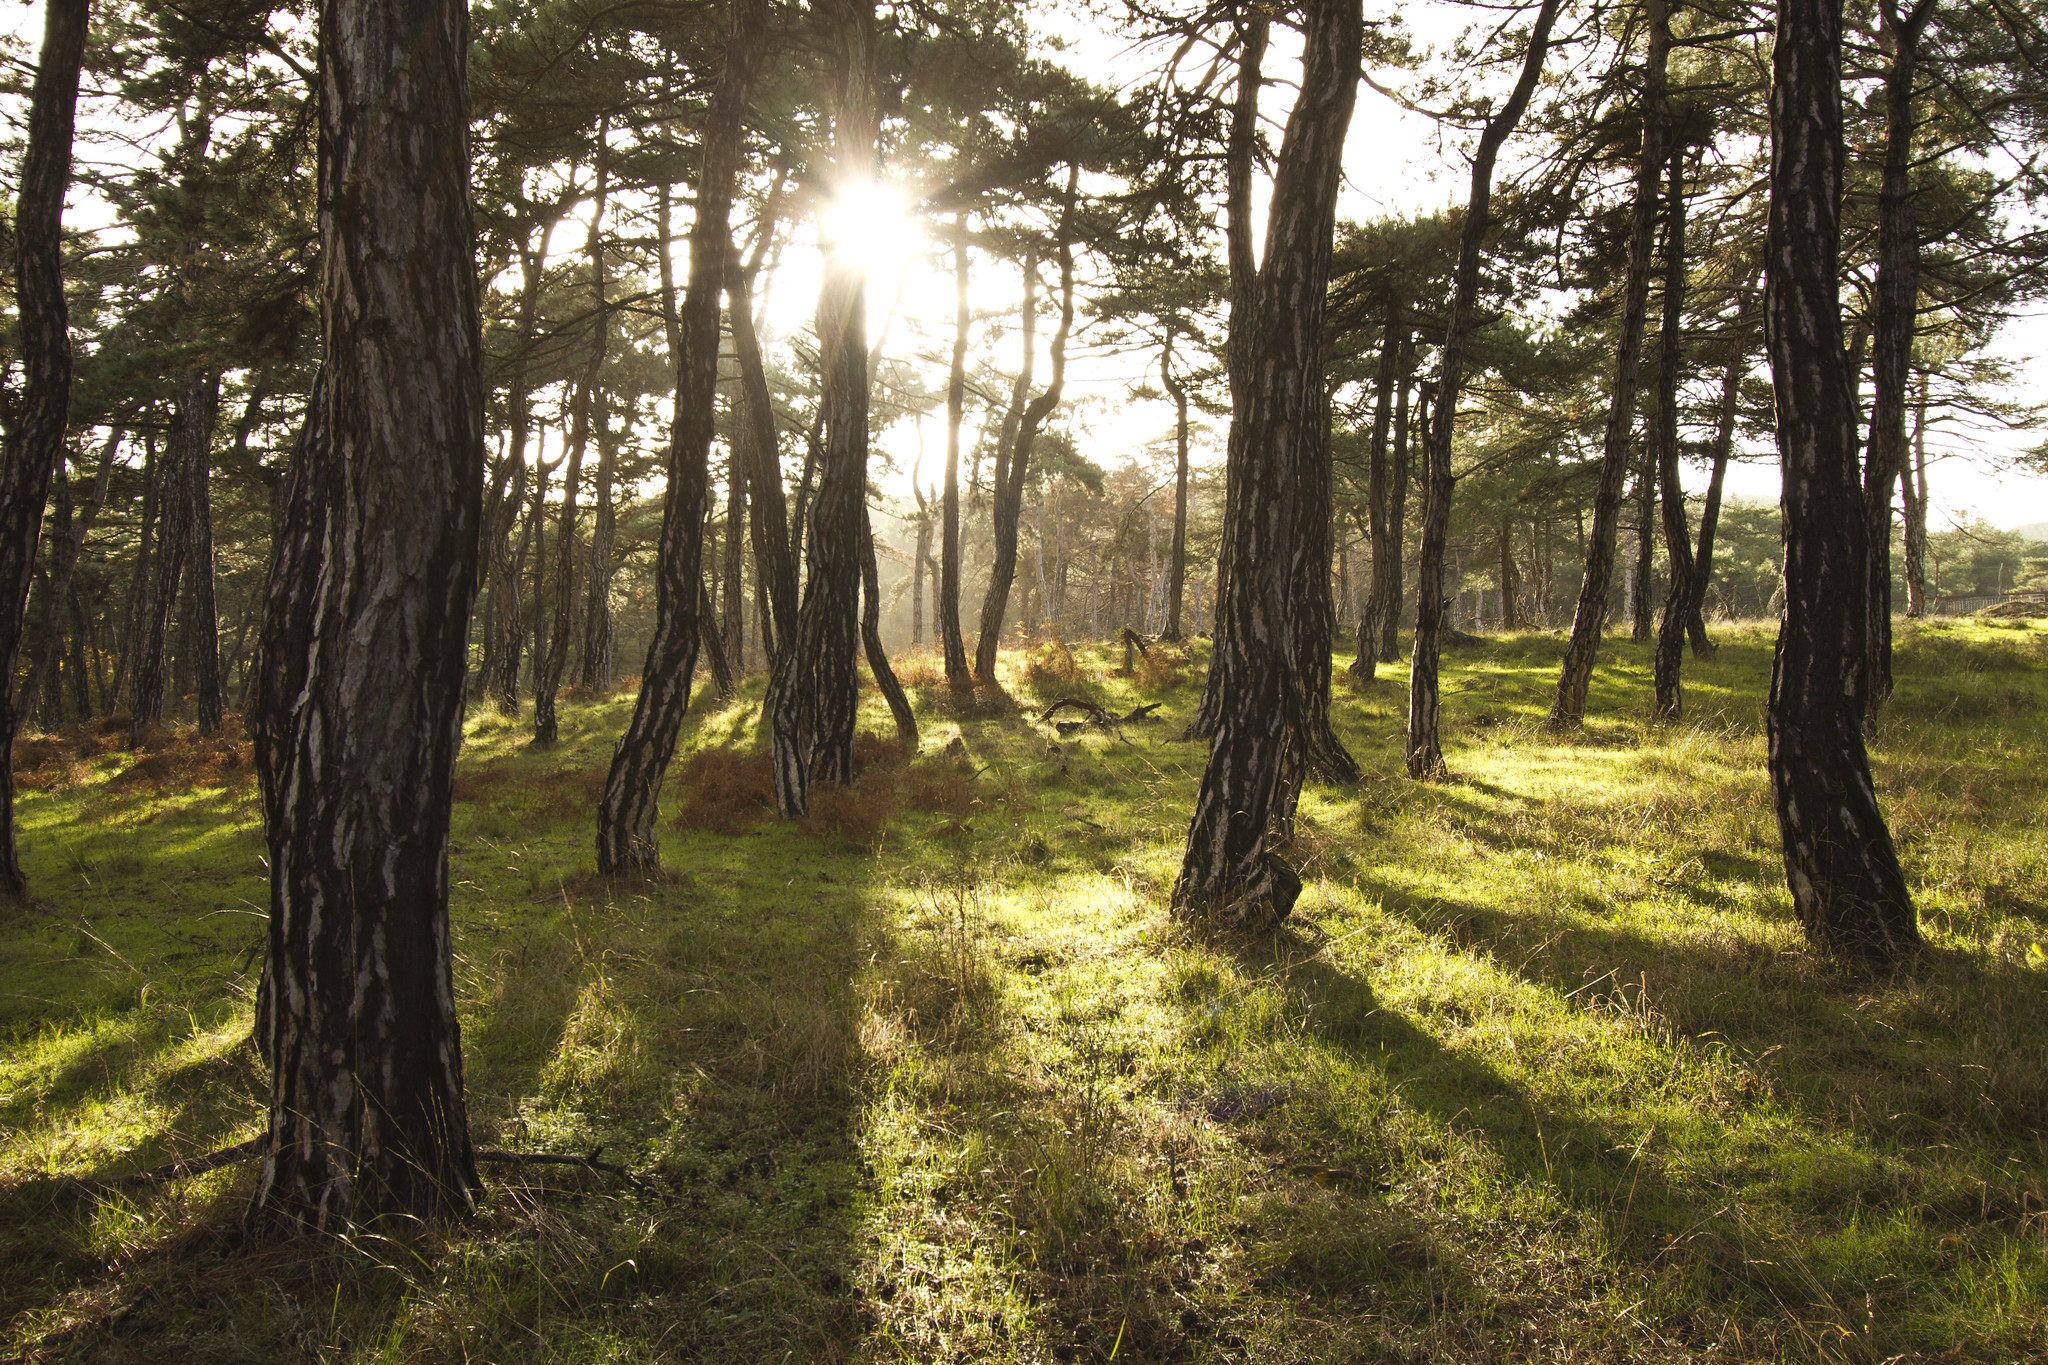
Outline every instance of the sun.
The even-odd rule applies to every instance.
[[[871,284],[890,288],[918,247],[922,234],[899,190],[877,181],[867,180],[841,186],[823,208],[819,220],[821,246],[829,252],[836,249],[862,270]]]

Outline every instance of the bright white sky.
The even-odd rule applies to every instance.
[[[1467,171],[1457,146],[1440,144],[1434,124],[1362,89],[1347,146],[1346,187],[1339,213],[1353,219],[1433,211],[1464,198]],[[871,329],[888,317],[887,353],[893,358],[929,357],[927,385],[940,389],[952,332],[953,285],[949,255],[932,249],[912,222],[882,199],[866,217]],[[1933,429],[1928,446],[1943,457],[1934,470],[1931,521],[1937,529],[1970,514],[2002,527],[2048,521],[2048,477],[2010,471],[2010,458],[2041,440],[2041,434],[1967,428],[1956,422]],[[1082,332],[1071,352],[1067,393],[1081,408],[1073,424],[1083,453],[1108,469],[1170,437],[1172,409],[1162,401],[1132,401],[1135,384],[1157,385],[1155,355],[1109,353]],[[765,310],[765,331],[787,337],[806,329],[816,297],[817,256],[807,227],[783,253]],[[919,423],[902,421],[881,435],[875,474],[888,491],[907,497],[910,470],[921,457],[921,482],[929,486],[938,474],[944,448],[943,411]],[[1153,60],[1082,17],[1066,17],[1058,25],[1068,44],[1064,59],[1076,72],[1106,84],[1123,84]],[[980,265],[973,286],[977,347],[997,328],[996,353],[1006,368],[1016,365],[1015,307],[1022,288],[1016,272]],[[2041,396],[2042,354],[2048,353],[2048,313],[2012,325],[1993,350],[2015,364],[2016,397]],[[1276,133],[1291,103],[1296,41],[1277,27],[1267,72],[1279,82],[1267,90],[1263,112]],[[1469,12],[1444,4],[1417,4],[1405,13],[1419,44],[1448,42]],[[1730,472],[1729,491],[1736,496],[1775,502],[1779,475],[1766,450]],[[32,53],[41,33],[41,7],[8,2],[0,12],[0,30],[21,35]],[[77,203],[68,221],[76,226],[105,215],[104,205]],[[1197,438],[1196,460],[1220,458],[1220,435]],[[1043,382],[1050,319],[1041,320],[1039,374]],[[972,445],[982,412],[971,402],[965,444]],[[1689,470],[1687,482],[1704,484],[1704,471]],[[1399,73],[1380,72],[1382,82],[1393,84]],[[583,229],[571,223],[563,229],[580,239]]]

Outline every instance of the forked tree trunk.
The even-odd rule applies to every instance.
[[[865,283],[860,266],[840,242],[828,248],[818,319],[823,373],[821,465],[815,503],[809,510],[809,566],[795,636],[771,679],[768,706],[778,810],[785,818],[807,815],[809,787],[818,781],[849,783],[857,693],[858,590],[863,537],[868,445],[868,356],[866,346]],[[874,90],[876,19],[872,0],[822,0],[821,9],[837,32],[841,53],[840,85],[834,110],[834,170],[843,183],[861,184],[872,176],[877,131]]]
[[[1186,531],[1190,473],[1190,443],[1189,398],[1185,387],[1174,375],[1172,369],[1174,333],[1170,328],[1162,349],[1161,362],[1162,383],[1175,404],[1176,420],[1175,508],[1170,557],[1166,628],[1162,638],[1176,643],[1183,638],[1182,619],[1186,574]]]
[[[880,634],[879,577],[872,530],[863,506],[862,574],[863,598],[861,625],[864,651],[872,674],[890,709],[899,740],[914,752],[918,744],[918,729],[909,701],[888,659]]]
[[[187,610],[182,638],[191,662],[197,730],[204,736],[219,734],[224,722],[224,715],[211,510],[211,440],[217,417],[219,377],[210,374],[191,382],[179,396],[180,409],[190,407],[193,432],[187,454],[190,463],[185,472],[190,502],[190,564]]]
[[[1417,587],[1418,609],[1410,672],[1405,768],[1411,777],[1441,777],[1446,773],[1438,718],[1440,650],[1448,603],[1444,593],[1443,566],[1454,482],[1451,466],[1452,436],[1485,238],[1489,226],[1492,177],[1499,150],[1521,121],[1541,72],[1560,0],[1545,0],[1533,28],[1518,81],[1506,104],[1487,122],[1475,152],[1469,198],[1450,305],[1446,319],[1440,377],[1423,402],[1427,415],[1423,441],[1424,501]]]
[[[49,486],[72,414],[72,325],[63,295],[63,194],[72,182],[72,127],[78,106],[78,72],[86,50],[86,0],[44,0],[42,49],[29,102],[29,142],[20,159],[20,195],[14,204],[14,295],[23,382],[11,429],[0,452],[0,668],[0,758],[12,752],[18,717],[14,695],[14,662],[29,607],[29,589]],[[0,894],[19,896],[29,890],[14,843],[14,764],[0,765]]]
[[[657,567],[657,617],[632,715],[614,754],[599,812],[596,837],[599,871],[607,876],[648,876],[661,868],[656,822],[661,787],[687,705],[700,634],[708,623],[708,596],[702,582],[702,537],[720,341],[720,296],[727,283],[731,203],[742,160],[745,111],[760,64],[767,13],[766,0],[732,0],[724,64],[706,118],[697,191],[697,214],[690,233],[690,277],[679,313],[675,403]]]
[[[1360,0],[1313,0],[1304,13],[1304,64],[1301,88],[1276,164],[1264,256],[1248,309],[1232,318],[1248,330],[1231,341],[1244,354],[1242,401],[1232,419],[1241,456],[1232,473],[1244,481],[1229,502],[1233,521],[1218,577],[1231,579],[1215,654],[1227,678],[1172,900],[1177,914],[1258,930],[1288,916],[1302,886],[1299,877],[1269,847],[1274,822],[1291,815],[1304,758],[1304,661],[1292,657],[1300,638],[1289,615],[1300,608],[1297,547],[1303,521],[1295,502],[1313,465],[1327,458],[1322,332],[1342,150],[1358,83],[1362,29]],[[1322,597],[1327,611],[1327,554]]]
[[[1642,137],[1615,371],[1586,554],[1585,571],[1548,724],[1556,730],[1582,724],[1593,669],[1605,621],[1616,546],[1621,496],[1628,465],[1635,416],[1638,381],[1666,128],[1666,70],[1670,39],[1667,0],[1644,0],[1649,32],[1641,105]]]
[[[1400,570],[1398,557],[1392,550],[1392,529],[1389,524],[1390,483],[1388,465],[1388,444],[1403,332],[1398,300],[1390,300],[1377,370],[1375,406],[1368,452],[1368,529],[1371,557],[1371,577],[1366,605],[1359,623],[1359,645],[1349,673],[1362,683],[1374,680],[1379,656],[1381,616],[1397,610]]]
[[[468,180],[470,157],[465,65],[467,6],[403,0],[325,0],[321,12],[319,165],[324,355],[273,556],[264,625],[257,733],[271,874],[265,1055],[270,1059],[269,1124],[251,1222],[334,1237],[388,1221],[394,1229],[472,1212],[479,1187],[468,1130],[447,910],[449,825],[477,565],[484,448],[479,301]]]
[[[944,485],[941,500],[941,544],[937,612],[937,634],[948,684],[956,690],[972,689],[973,676],[966,657],[960,613],[962,567],[959,492],[959,461],[965,402],[965,369],[970,326],[968,233],[965,212],[955,214],[953,233],[955,276],[955,326],[947,389],[947,438]]]
[[[1766,327],[1777,412],[1777,441],[1784,473],[1785,614],[1774,660],[1768,719],[1769,762],[1788,883],[1808,940],[1830,956],[1882,964],[1898,961],[1920,945],[1913,907],[1872,783],[1861,730],[1864,702],[1860,687],[1868,624],[1864,604],[1868,530],[1856,457],[1857,423],[1842,342],[1839,300],[1840,201],[1844,160],[1840,80],[1841,0],[1781,0],[1773,57],[1772,142],[1766,276]]]
[[[590,261],[593,309],[591,349],[575,391],[555,548],[556,574],[553,622],[536,678],[533,746],[552,747],[558,740],[557,694],[567,665],[574,618],[575,594],[576,529],[579,486],[609,334],[602,246],[602,227],[608,188],[607,126],[601,120],[596,155],[594,198],[586,251]],[[542,611],[540,596],[536,594],[536,612]]]
[[[1656,457],[1669,578],[1653,659],[1654,714],[1660,719],[1679,720],[1683,711],[1681,674],[1687,624],[1692,617],[1696,593],[1695,566],[1678,461],[1677,405],[1679,368],[1682,362],[1682,311],[1686,264],[1685,251],[1684,146],[1675,140],[1669,154],[1659,371],[1652,448]]]
[[[1865,727],[1874,727],[1877,712],[1892,693],[1891,566],[1892,488],[1906,462],[1906,409],[1919,289],[1919,241],[1910,175],[1913,155],[1913,88],[1922,33],[1934,10],[1934,0],[1920,0],[1902,16],[1890,0],[1880,5],[1884,33],[1892,44],[1891,62],[1885,76],[1886,144],[1880,192],[1872,371],[1873,397],[1863,489],[1870,565],[1867,580],[1869,630],[1865,662]]]

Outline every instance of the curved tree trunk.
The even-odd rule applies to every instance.
[[[1686,626],[1692,616],[1696,592],[1694,561],[1678,461],[1677,407],[1679,371],[1682,361],[1682,311],[1686,264],[1685,252],[1684,145],[1676,144],[1670,149],[1666,213],[1665,251],[1658,381],[1652,435],[1661,499],[1661,515],[1670,577],[1653,657],[1654,714],[1661,719],[1679,720],[1683,707],[1681,675]]]
[[[656,622],[632,716],[614,754],[598,816],[596,836],[599,871],[607,876],[650,875],[661,867],[656,823],[660,790],[688,702],[700,634],[706,633],[708,596],[702,581],[702,536],[718,367],[720,296],[728,282],[729,218],[735,183],[742,166],[744,114],[760,64],[766,26],[767,0],[732,0],[724,64],[706,118],[695,220],[690,233],[690,278],[679,314],[675,402],[657,566]]]
[[[87,0],[46,0],[43,43],[31,98],[28,138],[22,159],[15,225],[16,293],[23,378],[21,399],[0,462],[0,653],[0,756],[9,752],[19,723],[12,683],[40,530],[52,477],[68,427],[72,368],[68,315],[63,290],[61,216],[70,176],[75,107],[88,20]],[[0,892],[18,897],[27,891],[15,843],[11,762],[0,765]]]
[[[1614,380],[1606,426],[1583,580],[1549,718],[1551,728],[1570,728],[1582,723],[1593,669],[1605,621],[1618,529],[1620,500],[1632,442],[1657,205],[1666,134],[1666,69],[1670,39],[1667,0],[1645,0],[1649,37],[1640,110],[1643,130]]]
[[[941,506],[942,528],[936,629],[948,683],[956,690],[972,689],[973,675],[966,658],[960,612],[962,566],[959,497],[959,460],[965,401],[965,372],[970,322],[968,233],[965,212],[955,214],[953,233],[955,268],[955,326],[947,390],[947,438],[945,476]],[[1027,291],[1033,284],[1027,275]]]
[[[468,193],[467,6],[402,0],[325,0],[321,10],[320,181],[324,357],[273,558],[264,629],[258,731],[271,875],[265,1056],[271,1059],[268,1132],[251,1222],[336,1237],[391,1217],[405,1226],[472,1212],[479,1187],[468,1131],[447,912],[449,827],[477,562],[484,451],[479,295]]]
[[[919,741],[918,729],[909,701],[889,661],[880,636],[879,577],[872,530],[864,506],[862,568],[863,600],[861,626],[864,652],[877,685],[889,706],[899,740],[914,751]]]
[[[1443,562],[1454,483],[1450,459],[1455,416],[1478,281],[1479,264],[1490,219],[1493,169],[1500,149],[1522,118],[1541,72],[1560,0],[1545,0],[1533,28],[1518,81],[1507,103],[1487,122],[1474,156],[1470,194],[1444,339],[1440,378],[1425,400],[1423,524],[1418,566],[1418,611],[1410,674],[1406,768],[1411,777],[1439,777],[1445,774],[1438,717],[1440,648],[1447,602],[1443,590]]]
[[[849,782],[857,693],[858,598],[868,455],[868,356],[866,346],[865,282],[858,264],[846,252],[828,250],[818,315],[824,376],[822,458],[814,506],[808,509],[809,565],[795,635],[772,676],[768,698],[778,810],[785,818],[807,815],[809,786],[817,781]],[[859,184],[872,176],[877,132],[874,90],[876,19],[872,0],[823,0],[821,6],[841,45],[840,85],[834,111],[834,171],[846,182]]]
[[[1892,487],[1906,463],[1906,410],[1919,287],[1919,246],[1911,180],[1913,125],[1913,88],[1922,33],[1934,10],[1934,0],[1920,0],[1904,16],[1887,0],[1880,7],[1893,58],[1884,78],[1887,138],[1879,200],[1878,261],[1872,368],[1873,398],[1863,488],[1870,566],[1867,578],[1869,629],[1865,662],[1865,727],[1874,727],[1876,713],[1892,693],[1891,568]]]
[[[749,530],[758,590],[768,609],[761,617],[761,634],[771,673],[787,642],[794,638],[798,602],[796,565],[783,487],[777,432],[765,367],[753,321],[748,281],[744,271],[729,266],[726,277],[728,314],[740,379],[741,421],[737,427],[748,456]]]
[[[1857,465],[1857,422],[1842,342],[1839,297],[1840,202],[1843,167],[1839,0],[1781,0],[1773,58],[1772,141],[1766,280],[1766,324],[1784,477],[1785,611],[1774,662],[1768,720],[1769,762],[1788,883],[1808,940],[1830,956],[1881,963],[1894,962],[1920,945],[1914,910],[1872,784],[1861,731],[1864,702],[1860,687],[1866,640],[1867,523]]]
[[[1362,24],[1359,0],[1316,0],[1305,11],[1303,80],[1276,165],[1263,265],[1254,284],[1251,309],[1233,318],[1234,346],[1245,354],[1243,400],[1233,422],[1242,484],[1229,501],[1233,523],[1218,576],[1232,578],[1213,662],[1228,678],[1172,898],[1176,913],[1257,929],[1287,917],[1302,886],[1299,877],[1268,848],[1274,824],[1291,815],[1305,755],[1303,676],[1307,661],[1292,657],[1303,636],[1290,616],[1301,609],[1298,497],[1327,453],[1322,331],[1342,149],[1358,85]],[[1321,563],[1322,601],[1327,612],[1327,552]]]

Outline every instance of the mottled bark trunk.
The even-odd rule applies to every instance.
[[[861,625],[863,648],[872,674],[890,709],[899,740],[914,752],[919,742],[918,728],[909,701],[888,659],[880,634],[879,576],[872,528],[863,505],[862,552],[862,573],[863,595]]]
[[[1886,145],[1880,192],[1872,358],[1872,409],[1863,487],[1869,567],[1867,582],[1869,632],[1864,663],[1865,727],[1874,727],[1876,714],[1892,693],[1891,576],[1892,489],[1906,463],[1906,411],[1912,347],[1917,328],[1919,242],[1912,187],[1913,91],[1922,33],[1934,10],[1934,0],[1920,0],[1903,16],[1888,0],[1879,7],[1883,20],[1881,39],[1891,47],[1891,61],[1885,77]]]
[[[858,600],[868,453],[868,358],[866,346],[865,279],[844,243],[828,243],[818,316],[823,378],[820,474],[808,535],[809,565],[795,635],[771,678],[768,702],[778,811],[787,818],[807,815],[809,787],[822,780],[844,785],[851,779],[851,752],[857,697]],[[872,0],[820,0],[819,10],[839,38],[841,70],[834,111],[834,170],[843,183],[862,184],[872,176],[877,132],[874,91],[876,21]]]
[[[1388,464],[1390,431],[1403,333],[1398,300],[1390,300],[1384,328],[1376,378],[1375,408],[1368,450],[1367,494],[1371,573],[1367,600],[1359,622],[1359,645],[1349,673],[1362,683],[1374,680],[1379,659],[1380,625],[1383,614],[1396,611],[1399,594],[1399,557],[1391,551],[1392,529],[1389,524],[1390,482]]]
[[[1301,888],[1300,878],[1269,847],[1275,823],[1291,816],[1307,754],[1303,726],[1308,661],[1293,656],[1305,636],[1291,621],[1293,611],[1310,609],[1301,599],[1299,539],[1304,523],[1295,502],[1328,452],[1322,426],[1327,420],[1322,331],[1342,149],[1358,85],[1362,22],[1359,0],[1316,0],[1305,9],[1303,80],[1276,165],[1263,264],[1254,283],[1248,310],[1233,317],[1233,346],[1244,356],[1242,400],[1233,419],[1239,486],[1229,501],[1233,522],[1218,577],[1231,579],[1212,668],[1221,667],[1227,678],[1172,900],[1177,913],[1257,930],[1288,916]],[[1327,613],[1327,554],[1325,546],[1321,600]],[[1325,687],[1329,662],[1325,636],[1322,662]]]
[[[761,61],[767,14],[766,0],[732,0],[723,67],[706,118],[697,191],[697,214],[690,233],[690,277],[679,313],[675,401],[656,575],[656,619],[632,716],[614,754],[599,812],[596,840],[599,871],[608,876],[649,876],[661,867],[656,821],[661,787],[688,704],[692,674],[709,603],[702,581],[702,534],[713,428],[720,334],[720,295],[727,285],[731,202],[743,159],[744,114]]]
[[[479,1189],[468,1131],[448,921],[448,837],[478,553],[484,450],[479,301],[468,191],[467,6],[400,0],[325,0],[321,9],[319,164],[324,358],[273,559],[264,628],[258,728],[271,875],[266,1055],[271,1059],[268,1132],[251,1222],[333,1236],[389,1219],[399,1227],[471,1212]]]
[[[955,281],[955,325],[947,388],[947,437],[944,484],[941,496],[941,540],[936,632],[949,685],[958,691],[972,688],[973,676],[966,657],[960,611],[962,568],[959,493],[959,462],[965,402],[965,375],[970,323],[968,231],[965,212],[955,215],[953,230]]]
[[[1487,122],[1475,152],[1470,193],[1445,329],[1440,376],[1424,404],[1427,416],[1423,440],[1424,504],[1417,579],[1418,606],[1410,672],[1405,768],[1412,777],[1441,777],[1446,771],[1441,746],[1439,718],[1439,678],[1441,643],[1448,603],[1444,595],[1443,564],[1454,481],[1451,466],[1451,445],[1485,237],[1489,227],[1493,170],[1501,147],[1520,123],[1541,72],[1560,0],[1545,0],[1533,28],[1518,81],[1507,103]]]
[[[189,382],[178,396],[179,422],[192,428],[185,474],[190,508],[190,557],[183,636],[184,653],[189,658],[194,690],[195,719],[200,735],[218,735],[224,722],[224,712],[211,512],[211,441],[218,413],[218,376],[208,375]]]
[[[586,249],[591,271],[592,329],[589,354],[574,393],[565,474],[556,535],[555,599],[552,626],[535,682],[534,746],[551,747],[558,739],[557,693],[567,666],[574,619],[576,572],[576,529],[580,480],[609,339],[602,231],[608,188],[607,128],[601,122],[596,153],[594,199]],[[542,610],[536,596],[536,611]]]
[[[1174,332],[1169,330],[1162,352],[1161,363],[1162,383],[1175,405],[1176,423],[1175,503],[1170,558],[1165,639],[1178,642],[1183,638],[1182,621],[1186,575],[1186,536],[1190,470],[1189,395],[1172,371]]]
[[[1685,147],[1674,144],[1669,153],[1659,371],[1651,436],[1658,474],[1661,514],[1669,577],[1653,661],[1654,715],[1676,721],[1683,713],[1682,671],[1686,626],[1694,614],[1696,592],[1694,559],[1679,469],[1677,415],[1679,369],[1682,363],[1682,312],[1685,283],[1685,190],[1683,174]]]
[[[1768,720],[1769,763],[1788,881],[1808,941],[1833,957],[1882,963],[1894,962],[1920,946],[1913,908],[1872,783],[1861,731],[1868,531],[1856,458],[1857,426],[1841,333],[1839,253],[1843,152],[1840,78],[1841,0],[1781,0],[1773,57],[1772,128],[1765,317],[1784,479],[1785,611],[1774,662]]]
[[[1667,0],[1644,0],[1649,32],[1640,107],[1642,136],[1616,360],[1583,579],[1549,720],[1551,728],[1570,728],[1582,723],[1591,676],[1605,622],[1617,538],[1621,493],[1627,471],[1637,402],[1638,377],[1666,134],[1666,69],[1670,39]]]

